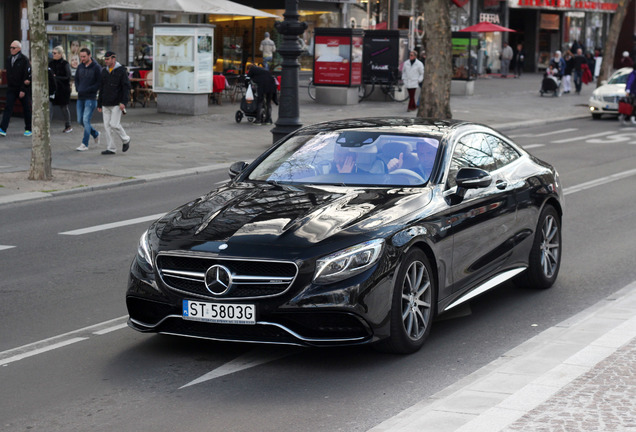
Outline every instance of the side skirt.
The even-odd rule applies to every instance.
[[[465,294],[449,305],[444,310],[444,312],[448,311],[456,306],[469,300],[491,289],[512,278],[527,269],[526,267],[522,267],[506,271],[498,275],[469,291]]]

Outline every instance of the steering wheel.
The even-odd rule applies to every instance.
[[[390,172],[391,175],[396,174],[407,175],[405,176],[411,177],[418,180],[419,182],[424,183],[427,181],[418,174],[418,173],[411,170],[409,169],[401,168]]]

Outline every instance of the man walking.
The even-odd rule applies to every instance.
[[[78,94],[77,105],[77,117],[78,121],[84,128],[82,143],[76,150],[79,151],[84,151],[88,150],[90,135],[95,139],[95,145],[99,145],[99,133],[91,126],[91,119],[97,104],[97,93],[100,87],[101,75],[101,67],[92,59],[90,50],[84,47],[80,49],[80,64],[77,69],[75,76],[75,86]]]
[[[578,48],[574,57],[573,66],[573,80],[575,85],[576,95],[580,94],[582,88],[582,84],[583,70],[582,66],[587,63],[585,58],[583,54],[583,50],[580,48]]]
[[[10,55],[6,61],[7,86],[6,93],[6,103],[5,108],[0,126],[0,136],[6,136],[6,131],[8,127],[16,100],[19,99],[23,108],[25,127],[24,136],[30,137],[32,134],[31,130],[32,126],[30,91],[30,61],[21,51],[21,43],[15,39],[10,45]]]
[[[276,46],[274,42],[270,38],[270,34],[267,32],[264,33],[264,38],[261,42],[260,46],[260,50],[263,54],[262,53],[263,61],[263,65],[264,69],[269,70],[269,65],[273,59],[273,55],[276,50]]]
[[[122,151],[125,152],[129,149],[130,139],[121,125],[121,117],[126,111],[126,106],[129,100],[130,94],[130,84],[127,71],[116,59],[116,54],[111,51],[106,51],[104,58],[106,67],[102,69],[100,89],[98,99],[98,111],[103,113],[103,119],[107,144],[106,150],[102,151],[102,155],[112,155],[116,154],[116,147],[113,141],[112,132],[116,132],[123,144]]]

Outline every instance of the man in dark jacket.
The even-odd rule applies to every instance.
[[[576,95],[580,94],[582,86],[583,70],[582,66],[587,63],[586,58],[584,57],[582,49],[578,48],[575,54],[573,62],[573,80],[575,85]]]
[[[277,105],[276,91],[277,93],[277,82],[274,76],[266,69],[253,65],[249,68],[247,76],[257,85],[257,96],[256,98],[257,106],[261,107],[262,113],[257,119],[256,123],[262,122],[262,124],[272,124],[271,113],[271,105],[272,99]]]
[[[116,59],[116,54],[111,51],[106,51],[104,59],[106,67],[102,71],[101,82],[98,99],[98,111],[103,113],[103,117],[107,146],[106,150],[102,151],[102,155],[115,155],[117,148],[113,141],[112,132],[115,131],[122,141],[123,145],[122,151],[125,152],[129,149],[130,139],[121,125],[121,117],[126,111],[126,105],[128,104],[130,96],[130,83],[127,70]]]
[[[76,150],[79,151],[84,151],[88,150],[90,136],[93,136],[96,145],[99,145],[99,133],[91,126],[91,119],[94,111],[97,105],[97,93],[100,87],[101,75],[101,67],[92,59],[90,50],[84,47],[80,49],[80,64],[77,69],[75,76],[75,86],[78,94],[77,105],[77,117],[78,121],[84,128],[82,143]]]
[[[30,84],[30,61],[21,51],[21,43],[16,40],[10,43],[10,51],[11,55],[6,59],[7,86],[6,95],[6,104],[0,127],[0,136],[6,136],[6,131],[8,127],[16,99],[19,99],[22,105],[25,125],[24,136],[32,136],[31,130],[32,126]]]

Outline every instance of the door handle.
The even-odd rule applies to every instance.
[[[505,190],[507,187],[507,182],[502,180],[498,180],[497,182],[496,180],[496,187],[501,190]]]

